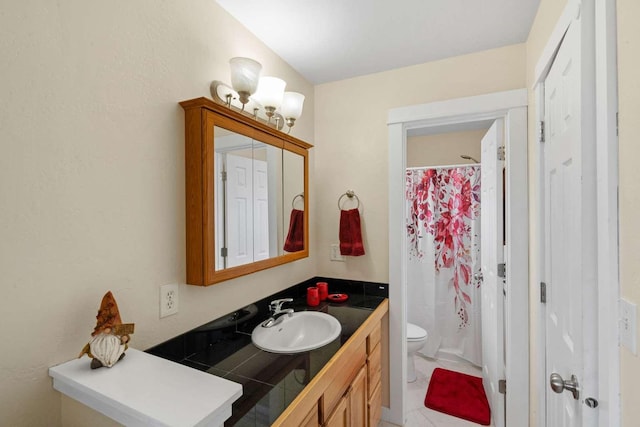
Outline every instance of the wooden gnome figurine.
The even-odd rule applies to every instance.
[[[92,339],[83,349],[79,356],[79,358],[86,354],[92,359],[91,364],[91,369],[96,369],[104,366],[111,367],[125,356],[125,351],[128,347],[130,336],[134,331],[134,324],[123,324],[120,317],[117,304],[110,290],[104,296],[101,303],[100,308],[96,317],[97,321],[96,326],[92,334]]]

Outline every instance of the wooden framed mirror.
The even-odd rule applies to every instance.
[[[179,103],[185,110],[186,236],[187,284],[206,286],[306,257],[309,253],[308,210],[308,150],[312,145],[284,133],[266,124],[206,98],[199,98]]]

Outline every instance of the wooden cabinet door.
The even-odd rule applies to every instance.
[[[303,427],[319,427],[318,405],[316,404],[303,420],[300,426]]]
[[[348,349],[345,349],[340,358],[334,365],[335,367],[331,375],[332,380],[327,386],[324,392],[323,398],[321,401],[321,412],[326,415],[333,412],[337,402],[346,394],[353,380],[357,375],[360,370],[366,363],[366,340],[362,339],[358,344],[352,343]]]
[[[333,412],[327,420],[324,425],[324,427],[348,427],[349,425],[348,397],[348,394],[340,399]]]
[[[368,404],[367,381],[367,373],[366,366],[363,366],[356,376],[351,385],[350,391],[348,394],[349,401],[350,423],[351,427],[367,427],[367,410]]]

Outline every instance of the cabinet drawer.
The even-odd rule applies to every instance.
[[[381,345],[377,345],[369,355],[367,364],[368,374],[368,385],[369,387],[368,396],[371,397],[374,391],[381,381]]]
[[[377,426],[381,418],[382,400],[381,391],[381,387],[379,383],[373,392],[373,394],[368,403],[368,426],[373,427]]]
[[[379,323],[369,335],[367,339],[367,354],[371,354],[372,350],[373,351],[380,341],[381,337],[381,328]]]
[[[366,361],[366,350],[365,339],[358,344],[354,344],[350,351],[343,353],[340,358],[335,364],[335,370],[332,374],[333,379],[328,385],[321,400],[321,414],[325,417],[332,412],[337,403],[344,394],[358,372],[364,365]]]

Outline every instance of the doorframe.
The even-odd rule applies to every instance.
[[[507,425],[521,425],[523,414],[529,414],[529,293],[528,252],[529,230],[527,156],[527,89],[514,90],[391,109],[388,113],[389,153],[389,330],[399,332],[390,335],[390,386],[392,390],[389,408],[383,408],[383,419],[402,426],[405,420],[406,394],[406,370],[407,275],[406,268],[407,254],[404,197],[407,131],[411,129],[437,127],[503,118],[505,124],[506,174],[506,216],[509,220],[506,230],[508,244],[505,255],[507,262],[507,298],[505,314],[505,348],[507,355],[506,377],[509,391],[506,395]]]
[[[544,116],[544,82],[556,53],[569,26],[576,16],[580,14],[583,2],[594,4],[594,26],[582,29],[590,34],[589,39],[594,40],[595,56],[594,84],[595,88],[596,145],[597,203],[597,297],[598,301],[597,360],[597,379],[599,407],[598,425],[615,426],[621,423],[619,330],[618,325],[620,291],[619,274],[619,258],[618,155],[617,118],[618,101],[617,84],[617,45],[616,0],[569,0],[566,5],[535,67],[533,90],[535,94],[536,110],[536,123],[540,123]],[[542,226],[543,214],[543,145],[537,142],[536,153],[536,173],[538,183],[534,199],[538,205],[537,237],[539,244],[538,260],[533,283],[539,283],[544,271],[543,253],[544,230]],[[536,339],[537,355],[537,382],[546,389],[545,358],[545,307],[541,304],[536,321],[538,328]],[[546,414],[546,396],[538,401],[538,425],[544,427]]]

